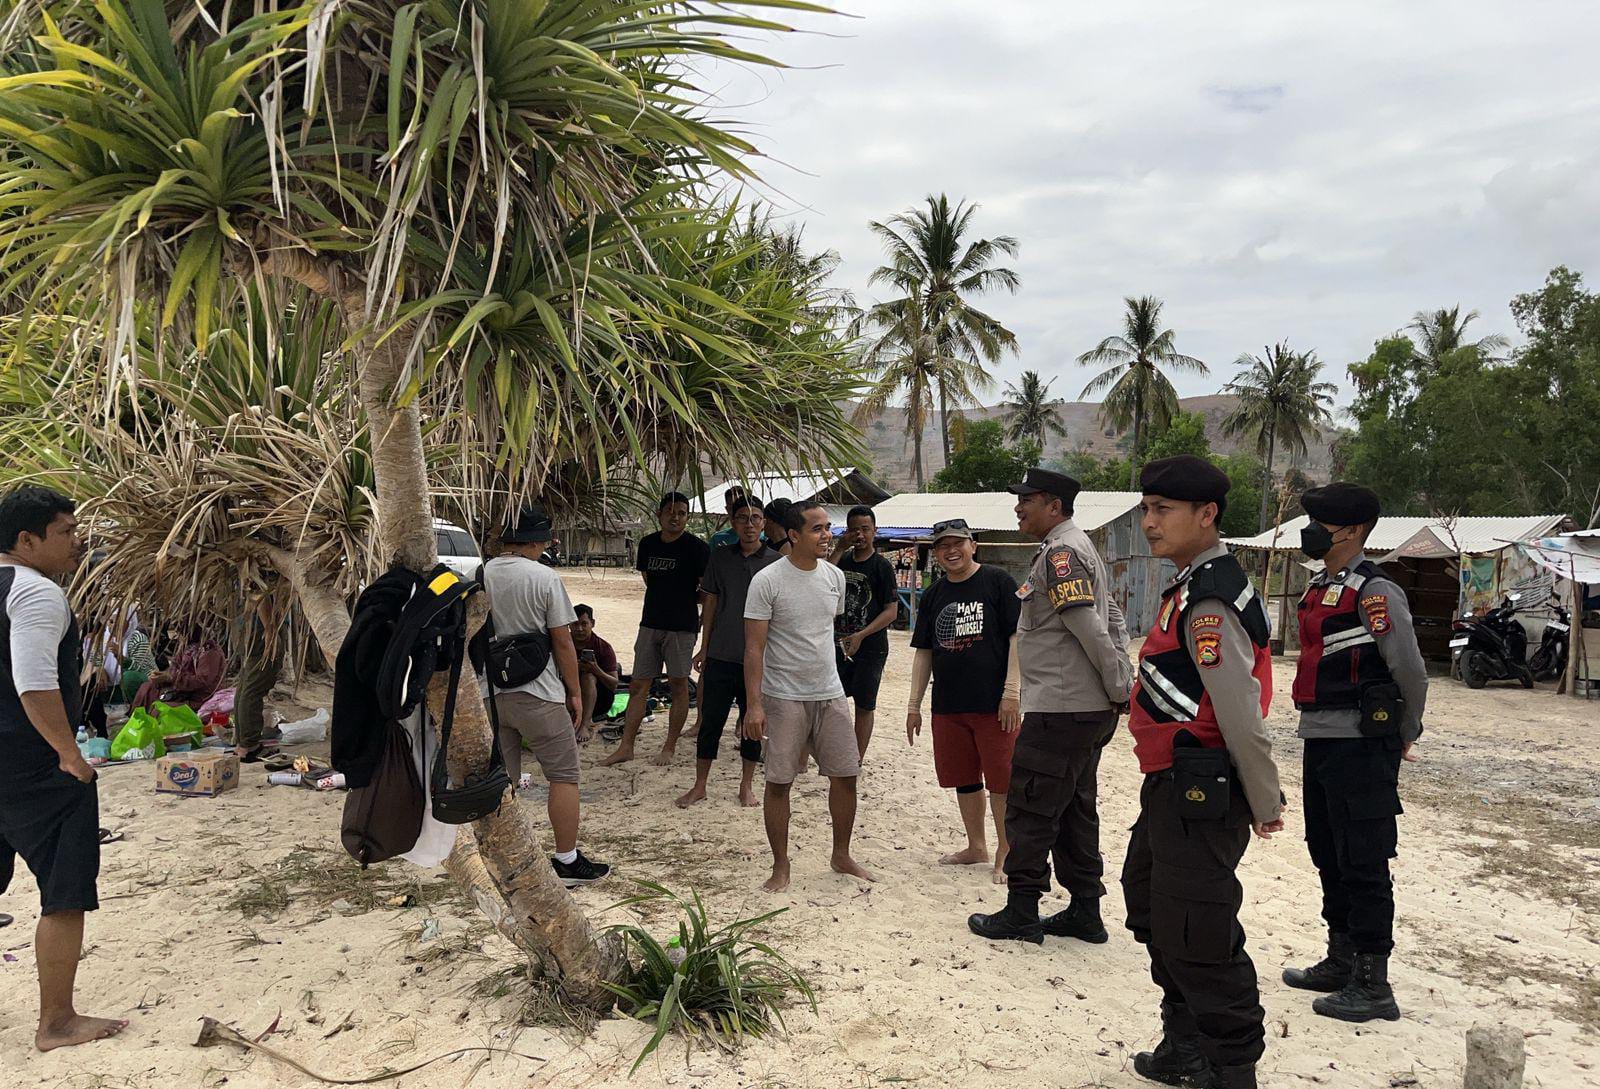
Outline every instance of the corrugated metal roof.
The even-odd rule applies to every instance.
[[[758,498],[765,504],[780,498],[792,501],[808,500],[829,489],[858,471],[853,467],[844,467],[809,473],[786,471],[747,475],[737,481],[729,480],[709,488],[690,509],[722,517],[725,508],[723,496],[727,489],[735,483],[742,483],[750,494]]]
[[[1438,519],[1431,517],[1384,517],[1379,520],[1366,544],[1367,552],[1387,553],[1401,546],[1421,531],[1430,530],[1443,541],[1457,545],[1461,553],[1479,553],[1499,551],[1507,542],[1529,540],[1545,536],[1565,519],[1564,515],[1459,517],[1447,529]],[[1277,529],[1277,548],[1281,550],[1298,550],[1301,532],[1309,520],[1304,514],[1285,523]],[[1225,543],[1234,548],[1272,548],[1275,530],[1269,529],[1252,537],[1226,539]]]
[[[1017,531],[1017,521],[1014,509],[1017,497],[1007,492],[980,493],[901,493],[876,505],[875,512],[880,525],[927,528],[944,519],[963,518],[974,530]],[[1140,503],[1141,495],[1136,492],[1081,492],[1076,499],[1074,521],[1082,530],[1091,531],[1122,516]]]

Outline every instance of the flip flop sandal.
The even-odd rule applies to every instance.
[[[294,761],[292,757],[285,754],[279,754],[265,757],[261,762],[264,769],[269,772],[292,770]]]
[[[0,929],[10,925],[14,922],[14,918],[12,915],[4,913],[0,913]]]
[[[102,827],[98,829],[99,842],[102,846],[114,843],[122,840],[125,836],[122,832]]]

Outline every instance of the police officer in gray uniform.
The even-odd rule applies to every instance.
[[[1034,467],[1010,491],[1018,496],[1016,511],[1021,532],[1043,540],[1026,581],[1017,592],[1022,601],[1015,647],[1020,667],[1022,724],[1013,755],[1013,773],[1006,811],[1008,903],[999,913],[971,915],[968,926],[981,937],[1042,943],[1045,933],[1100,944],[1108,939],[1098,906],[1104,891],[1097,808],[1097,777],[1101,750],[1114,734],[1119,712],[1126,707],[1132,674],[1123,615],[1110,596],[1107,569],[1086,533],[1071,521],[1080,483],[1068,476]],[[1071,896],[1070,905],[1041,922],[1038,903],[1049,888],[1052,855],[1057,879]]]
[[[1420,734],[1428,681],[1404,591],[1379,566],[1364,558],[1364,545],[1381,512],[1377,495],[1368,489],[1343,482],[1307,490],[1300,502],[1311,521],[1303,532],[1302,551],[1326,565],[1312,580],[1297,610],[1301,649],[1293,690],[1304,746],[1303,783],[1307,844],[1323,885],[1323,916],[1329,928],[1327,957],[1308,968],[1283,971],[1288,986],[1327,993],[1313,1002],[1315,1013],[1347,1021],[1398,1020],[1400,1013],[1387,977],[1387,962],[1393,947],[1394,900],[1388,860],[1397,854],[1398,770]]]

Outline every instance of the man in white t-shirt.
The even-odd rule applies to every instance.
[[[35,1045],[41,1052],[108,1038],[127,1028],[128,1020],[80,1016],[74,1006],[75,977],[81,956],[86,912],[98,909],[99,842],[96,773],[80,753],[74,737],[81,707],[81,641],[65,595],[55,580],[74,572],[83,557],[72,500],[49,489],[25,484],[0,498],[0,893],[10,885],[18,855],[36,877],[42,908],[33,945],[41,993]]]
[[[876,879],[850,856],[850,846],[857,806],[856,787],[861,761],[853,724],[835,662],[833,619],[845,610],[845,578],[840,569],[823,561],[833,545],[827,511],[820,503],[793,504],[786,515],[790,554],[758,572],[751,581],[745,608],[745,682],[748,706],[741,730],[750,740],[766,740],[764,820],[774,859],[772,875],[762,888],[780,892],[790,884],[788,845],[791,785],[814,754],[819,772],[830,779],[829,806],[833,836],[831,866],[835,871],[869,881]]]
[[[501,747],[512,782],[520,780],[522,743],[527,741],[549,785],[547,807],[557,850],[550,863],[567,887],[591,883],[608,875],[610,867],[586,858],[577,848],[580,811],[578,731],[583,703],[576,650],[569,627],[576,618],[564,585],[552,569],[538,561],[552,539],[552,524],[542,510],[526,508],[502,536],[502,552],[484,566],[484,582],[497,640],[541,633],[548,635],[550,655],[545,670],[531,681],[506,689],[494,688],[493,697]]]

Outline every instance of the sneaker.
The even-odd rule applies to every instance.
[[[611,868],[608,864],[598,863],[587,858],[579,851],[575,860],[570,864],[564,864],[553,856],[549,857],[551,864],[556,874],[566,887],[570,888],[593,883],[609,875]]]

